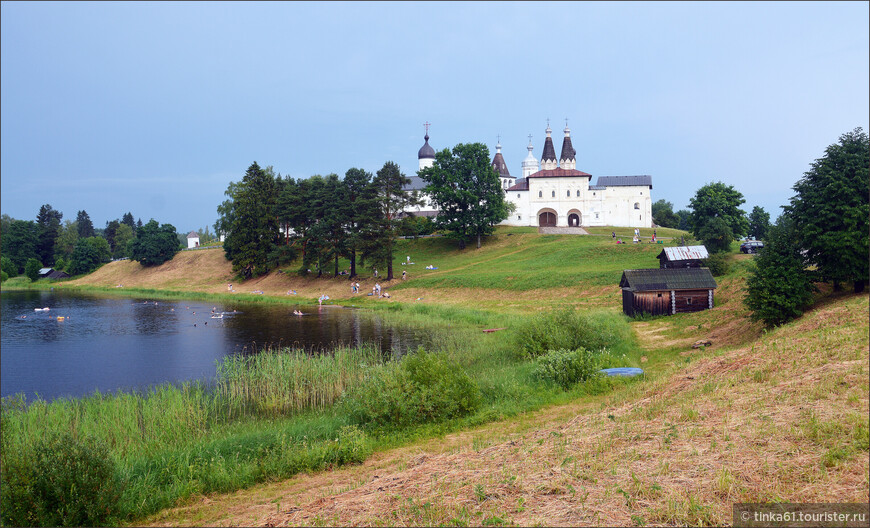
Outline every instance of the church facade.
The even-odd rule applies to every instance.
[[[532,153],[533,148],[531,142],[527,148],[529,152],[522,165],[523,177],[505,190],[507,200],[515,205],[515,211],[504,221],[503,225],[553,227],[611,226],[622,227],[651,227],[653,223],[651,211],[652,199],[652,179],[650,175],[630,176],[601,176],[592,184],[593,175],[576,169],[576,151],[571,143],[570,130],[566,125],[560,157],[556,159],[551,130],[548,125],[540,167]]]
[[[517,179],[511,175],[503,156],[500,143],[496,145],[496,153],[492,162],[493,168],[499,175],[506,199],[516,208],[500,225],[554,227],[612,226],[619,227],[651,227],[653,223],[651,208],[652,177],[648,175],[630,176],[601,176],[592,184],[593,175],[576,169],[576,151],[571,143],[570,130],[566,125],[560,157],[556,158],[550,127],[548,125],[540,166],[533,155],[531,141],[528,147],[528,154],[522,163],[522,178]],[[418,152],[418,169],[433,166],[435,152],[428,142],[428,129],[423,147]],[[424,204],[407,211],[417,216],[436,216],[437,210],[424,194]],[[427,184],[418,176],[413,176],[409,185],[405,187],[406,192],[421,191]]]

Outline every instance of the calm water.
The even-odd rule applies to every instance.
[[[400,354],[423,343],[423,335],[401,335],[375,319],[363,316],[356,310],[334,306],[306,307],[151,300],[140,298],[119,299],[58,292],[2,292],[0,310],[0,396],[22,393],[31,401],[37,394],[44,399],[84,396],[98,390],[103,393],[146,388],[160,383],[214,379],[217,361],[228,354],[255,353],[267,346],[292,346],[319,350],[339,344],[379,343],[382,350]],[[212,317],[212,309],[225,315],[221,318]],[[298,307],[305,316],[296,316],[291,313]],[[50,311],[34,311],[47,306]]]

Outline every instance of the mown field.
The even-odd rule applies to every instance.
[[[161,267],[145,270],[130,262],[111,263],[83,279],[54,285],[123,294],[135,291],[174,296],[227,296],[259,302],[312,302],[325,292],[337,303],[368,307],[394,325],[433,333],[431,352],[451,366],[442,376],[465,373],[473,383],[477,404],[470,412],[413,423],[365,423],[359,400],[373,379],[394,391],[402,369],[380,364],[364,351],[345,351],[319,364],[277,353],[258,366],[228,364],[221,393],[165,387],[152,395],[117,395],[37,406],[35,412],[3,413],[4,450],[34,441],[50,429],[102,437],[112,445],[112,456],[129,486],[123,498],[125,521],[136,525],[688,525],[730,524],[731,503],[755,501],[862,502],[868,494],[868,296],[821,292],[817,307],[798,321],[769,331],[750,321],[741,296],[752,257],[733,253],[730,272],[717,279],[716,308],[694,314],[631,320],[621,315],[619,280],[623,269],[657,267],[661,244],[614,244],[607,228],[588,236],[541,236],[529,228],[507,228],[486,240],[482,248],[459,249],[444,237],[400,241],[392,282],[381,282],[393,296],[386,300],[364,295],[375,282],[368,269],[360,279],[363,295],[353,296],[346,278],[301,278],[290,269],[236,284],[220,250],[185,252]],[[537,361],[520,353],[530,325],[566,308],[583,318],[579,324],[611,337],[609,351],[596,353],[600,366],[641,366],[647,373],[641,380],[577,383],[568,391],[537,375]],[[706,350],[690,348],[700,338],[713,342]],[[659,229],[659,239],[683,234]],[[312,390],[284,390],[289,382]],[[114,416],[131,416],[117,429]],[[549,322],[554,335],[566,330]],[[630,241],[631,229],[616,232]],[[401,266],[407,254],[415,264]],[[238,293],[226,292],[230,281]]]

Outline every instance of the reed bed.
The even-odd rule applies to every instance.
[[[92,437],[104,441],[118,461],[131,456],[149,456],[167,449],[173,449],[201,438],[217,426],[248,418],[287,416],[306,411],[331,407],[349,387],[360,382],[370,370],[383,362],[380,351],[374,344],[356,347],[341,347],[319,355],[311,355],[305,351],[285,349],[270,349],[253,356],[229,356],[217,365],[217,379],[212,386],[201,383],[186,383],[179,386],[164,384],[144,392],[103,394],[97,392],[84,398],[26,402],[22,397],[4,397],[0,414],[4,449],[25,449],[41,438],[57,433],[68,433],[75,437]]]

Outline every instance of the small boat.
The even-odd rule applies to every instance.
[[[34,310],[35,312],[48,311],[51,309],[47,307],[43,307],[45,308],[35,308]]]

